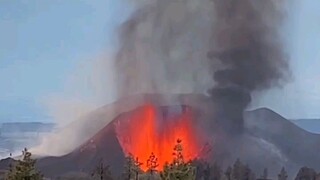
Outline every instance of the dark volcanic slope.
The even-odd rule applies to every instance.
[[[299,166],[307,166],[315,168],[320,170],[320,156],[318,155],[318,151],[320,147],[320,135],[309,132],[299,127],[290,121],[269,109],[263,108],[259,109],[245,113],[245,120],[247,131],[251,136],[256,137],[262,138],[264,141],[268,142],[278,149],[281,154],[292,164],[295,164]]]
[[[262,172],[263,168],[268,166],[270,174],[274,174],[280,170],[281,166],[285,166],[291,172],[296,174],[298,167],[307,166],[320,170],[320,157],[317,152],[320,147],[320,135],[310,133],[300,128],[278,114],[268,109],[267,108],[246,112],[244,119],[246,129],[243,136],[239,138],[237,142],[225,141],[221,141],[221,146],[228,145],[230,151],[223,163],[228,165],[234,162],[235,158],[240,158],[246,162],[258,172]],[[78,145],[73,151],[63,156],[57,157],[49,157],[38,160],[38,165],[40,169],[46,176],[51,177],[71,172],[91,172],[93,167],[103,158],[106,163],[110,165],[114,174],[119,174],[121,170],[124,159],[122,151],[115,134],[113,123],[108,122],[120,120],[124,112],[130,112],[135,108],[151,99],[157,105],[173,104],[170,97],[165,97],[161,95],[145,95],[137,97],[133,97],[116,102],[115,104],[103,107],[68,127],[77,131],[70,131],[68,135],[61,136],[59,140],[68,139],[78,137],[82,145]],[[199,122],[202,123],[211,117],[208,113],[212,112],[212,106],[206,103],[205,96],[191,95],[180,95],[175,97],[176,101],[201,109],[206,109],[204,114],[201,115]],[[7,166],[8,160],[1,160],[0,165],[1,169]],[[215,159],[220,148],[213,146],[214,158]],[[208,136],[215,138],[214,132],[208,128]],[[52,147],[57,143],[51,142]]]
[[[48,177],[51,177],[69,172],[82,172],[91,173],[96,165],[103,159],[104,163],[110,165],[110,169],[116,176],[120,175],[123,169],[124,161],[125,157],[123,153],[115,133],[115,125],[131,118],[127,117],[131,117],[131,113],[137,112],[134,109],[133,111],[125,112],[116,117],[112,122],[107,125],[85,143],[70,153],[64,156],[58,157],[47,157],[39,160],[38,165],[39,169]],[[160,106],[158,111],[168,115],[170,106]],[[176,106],[172,106],[173,108],[171,110],[179,111],[180,109]],[[181,111],[183,108],[181,105]]]
[[[38,166],[41,171],[48,177],[54,177],[58,175],[64,174],[68,172],[80,172],[92,173],[93,170],[100,161],[103,160],[105,164],[112,164],[111,171],[117,174],[122,169],[124,160],[124,156],[115,134],[113,123],[110,123],[89,140],[81,146],[72,152],[64,156],[60,157],[49,157],[38,160]],[[114,120],[117,121],[117,119]]]
[[[59,155],[66,154],[72,151],[84,143],[92,137],[109,123],[122,113],[131,111],[137,107],[142,105],[147,102],[151,102],[155,105],[162,106],[170,105],[174,105],[187,104],[193,106],[199,106],[199,104],[205,104],[204,102],[208,101],[208,98],[203,95],[199,94],[174,94],[170,95],[156,94],[140,94],[127,97],[120,99],[115,102],[111,104],[106,105],[73,122],[59,132],[43,144],[44,148],[49,150],[48,154],[53,155]],[[56,145],[61,143],[61,139],[65,139],[63,138],[68,137],[68,143],[64,144],[63,147],[56,147]]]
[[[316,154],[320,146],[320,136],[315,134],[310,133],[298,127],[294,124],[272,111],[264,108],[245,113],[245,118],[246,132],[241,139],[240,137],[238,142],[228,142],[233,149],[236,149],[226,162],[229,163],[233,162],[235,158],[239,157],[246,162],[258,172],[262,171],[265,166],[269,167],[270,173],[275,174],[283,166],[287,167],[290,173],[296,173],[297,169],[305,165],[319,170],[320,157]],[[39,168],[46,176],[51,177],[59,174],[63,174],[72,171],[78,171],[91,172],[93,167],[103,158],[106,163],[111,165],[111,169],[113,173],[119,175],[124,159],[122,151],[115,135],[113,123],[111,123],[104,128],[79,148],[67,155],[60,157],[50,157],[39,160]],[[113,121],[117,121],[122,118],[120,116]]]

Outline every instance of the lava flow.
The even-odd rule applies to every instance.
[[[135,157],[137,157],[142,164],[141,169],[145,171],[148,169],[147,162],[152,153],[156,156],[158,165],[157,170],[161,170],[166,162],[171,163],[173,160],[173,149],[178,139],[183,140],[181,142],[183,149],[182,155],[186,161],[191,160],[196,158],[201,149],[199,140],[196,136],[196,131],[192,123],[193,117],[191,109],[187,107],[180,107],[179,112],[170,112],[154,106],[152,105],[145,105],[131,113],[126,113],[116,125],[117,137],[124,152],[127,155],[131,154]]]

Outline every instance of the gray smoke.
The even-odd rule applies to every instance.
[[[139,8],[132,15],[121,27],[120,40],[120,48],[116,60],[116,69],[118,73],[118,91],[120,96],[138,93],[202,93],[208,90],[215,101],[221,105],[217,113],[222,125],[230,126],[232,131],[242,128],[242,112],[251,101],[250,92],[267,89],[276,85],[281,85],[287,74],[288,64],[282,48],[279,31],[282,20],[282,10],[283,2],[270,0],[154,0],[152,1],[136,1]]]
[[[282,18],[279,5],[270,0],[214,0],[215,4],[215,20],[212,41],[214,44],[212,50],[209,55],[212,60],[221,62],[226,67],[215,72],[214,77],[219,86],[234,85],[239,86],[249,91],[264,89],[278,83],[281,78],[285,76],[287,67],[288,67],[281,43],[278,30]]]
[[[251,100],[250,93],[256,90],[263,90],[281,83],[283,78],[286,77],[288,66],[286,57],[282,47],[281,40],[279,33],[279,28],[283,18],[280,4],[270,0],[244,0],[240,1],[234,0],[214,0],[214,15],[215,19],[212,37],[212,50],[207,54],[213,63],[220,62],[222,67],[218,70],[214,72],[214,79],[217,84],[211,91],[213,97],[221,106],[222,116],[216,117],[221,120],[220,124],[224,125],[233,132],[237,130],[242,130],[242,113]]]
[[[200,2],[193,0],[157,0],[146,3],[138,1],[137,4],[138,8],[126,22],[122,25],[120,35],[120,48],[115,62],[118,78],[117,80],[119,96],[125,96],[130,94],[143,93],[202,93],[211,88],[213,83],[212,72],[207,54],[209,52],[211,42],[209,38],[212,33],[212,25],[214,21],[212,18],[213,12],[213,4],[211,0],[203,0]]]

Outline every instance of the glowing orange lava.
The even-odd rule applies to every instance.
[[[172,162],[173,158],[173,149],[178,139],[182,139],[183,153],[184,158],[186,161],[196,158],[201,148],[195,134],[195,129],[192,123],[193,116],[190,108],[186,108],[181,112],[172,116],[163,116],[161,110],[152,105],[146,105],[131,113],[126,114],[116,125],[117,137],[124,152],[127,156],[131,153],[134,157],[138,157],[139,161],[143,163],[142,170],[147,170],[147,161],[152,152],[158,159],[158,163],[159,165],[157,170],[162,170],[163,166],[166,162]]]

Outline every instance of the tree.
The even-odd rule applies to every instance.
[[[215,173],[211,172],[213,168],[212,167],[208,162],[202,159],[195,159],[197,160],[193,160],[192,163],[193,166],[196,167],[196,179],[207,180],[211,180],[210,177]]]
[[[124,170],[123,176],[124,176],[123,178],[127,180],[131,180],[132,179],[134,175],[133,170],[134,163],[134,159],[132,155],[133,154],[129,154],[125,159],[126,160]]]
[[[156,176],[158,165],[159,167],[158,160],[154,154],[155,153],[151,153],[151,155],[150,155],[148,160],[147,161],[147,166],[148,170],[147,170],[149,177],[148,179],[154,179],[155,174]]]
[[[263,173],[261,177],[261,179],[268,179],[268,169],[266,168],[264,168]]]
[[[165,164],[163,172],[160,173],[160,176],[162,180],[195,180],[196,176],[196,171],[195,167],[192,166],[191,162],[187,162],[187,164],[184,160],[183,153],[183,148],[181,142],[183,142],[179,139],[178,138],[177,143],[174,148],[174,152],[173,154],[174,158],[172,163],[170,164],[167,163]]]
[[[151,154],[148,160],[147,161],[148,172],[150,172],[152,174],[158,171],[157,170],[157,169],[159,165],[158,162],[158,160],[154,154],[155,153],[151,153]]]
[[[244,171],[243,165],[244,166],[239,159],[237,159],[233,166],[232,177],[232,179],[236,179],[238,180],[242,179],[242,176],[243,178],[245,172]]]
[[[251,180],[255,179],[255,175],[254,174],[248,166],[248,165],[243,165],[239,159],[237,159],[232,169],[231,178],[233,180]],[[230,178],[231,177],[227,178],[230,179]]]
[[[278,180],[287,180],[288,176],[286,171],[284,167],[283,166],[279,174],[278,175]]]
[[[244,179],[247,180],[255,180],[256,179],[254,171],[253,173],[251,169],[250,169],[248,165],[246,165],[245,168],[245,175]]]
[[[91,175],[94,180],[113,180],[111,173],[109,169],[109,166],[104,165],[103,161],[101,160],[98,165],[95,169]]]
[[[178,166],[174,166],[173,164],[169,165],[168,164],[164,166],[164,170],[160,173],[160,176],[162,180],[195,180],[196,175],[195,174],[193,170],[193,168],[190,164],[186,164]]]
[[[6,179],[9,180],[39,180],[43,179],[43,177],[40,173],[40,172],[36,170],[35,163],[36,165],[36,160],[35,160],[31,158],[32,154],[25,148],[22,152],[22,160],[18,160],[15,166],[10,166],[10,169],[8,174],[7,175]]]
[[[232,168],[229,166],[225,172],[225,175],[227,180],[231,180],[232,178]]]
[[[142,168],[141,170],[141,166],[143,163],[139,161],[138,157],[136,157],[134,163],[133,170],[135,174],[135,179],[138,180],[139,178],[139,174],[143,173]]]
[[[144,163],[139,162],[139,161],[138,157],[134,158],[135,157],[131,154],[129,154],[126,158],[125,170],[123,176],[124,176],[123,178],[127,180],[138,180],[139,178],[139,174],[141,174],[143,172],[141,168],[141,165]]]
[[[178,139],[177,142],[177,143],[174,148],[173,157],[174,155],[173,164],[176,166],[178,166],[184,163],[183,150],[182,143],[181,145],[182,141],[183,140]]]
[[[210,180],[220,180],[222,177],[222,173],[221,173],[222,171],[220,167],[219,167],[217,163],[214,163],[213,166],[210,166],[211,175],[210,176]]]
[[[172,175],[172,165],[171,165],[167,162],[166,162],[163,168],[163,170],[164,171],[160,172],[160,176],[162,180],[170,180],[170,178]]]
[[[317,174],[315,170],[307,167],[302,167],[299,171],[295,179],[296,180],[315,180],[317,176]]]

